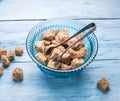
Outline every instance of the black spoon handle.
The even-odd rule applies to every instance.
[[[61,56],[63,56],[64,53],[75,44],[80,41],[87,36],[96,30],[96,26],[95,23],[91,23],[89,24],[83,28],[75,34],[65,41],[62,43],[66,42],[77,35],[87,30],[90,30],[84,34],[83,35],[81,38],[74,42],[63,52]]]

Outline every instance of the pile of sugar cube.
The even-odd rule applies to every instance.
[[[2,48],[0,48],[0,59],[2,63],[2,65],[0,65],[0,78],[3,74],[4,68],[5,68],[9,67],[10,63],[11,62],[15,59],[15,55],[18,56],[22,56],[24,51],[22,47],[20,46],[16,46],[14,50],[15,51],[11,50],[7,51],[6,49]],[[23,79],[23,70],[21,68],[17,67],[12,71],[12,76],[14,80],[19,81]]]

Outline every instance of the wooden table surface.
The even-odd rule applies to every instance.
[[[0,0],[0,48],[6,48],[7,50],[12,49],[17,45],[23,46],[25,51],[23,57],[16,57],[15,61],[12,62],[8,68],[4,69],[4,73],[2,77],[0,77],[0,101],[94,101],[119,101],[120,97],[120,0]],[[60,17],[70,18],[87,24],[91,22],[95,22],[97,26],[96,34],[99,41],[99,50],[97,55],[94,61],[85,69],[77,75],[71,77],[65,78],[57,78],[45,74],[39,70],[29,57],[26,51],[25,47],[25,43],[26,37],[33,26],[47,19],[52,18],[57,18]],[[99,78],[103,77],[103,76],[107,78],[110,82],[110,88],[107,92],[103,93],[96,87],[96,83]],[[24,80],[20,82],[13,82],[11,75],[12,71],[15,67],[19,67],[23,68],[24,72]]]

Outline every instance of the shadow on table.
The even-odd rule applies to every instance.
[[[82,82],[83,78],[84,80],[88,78],[88,74],[87,71],[83,71],[79,73],[72,76],[66,77],[61,77],[63,78],[51,76],[46,74],[42,74],[44,75],[42,76],[44,80],[48,83],[50,83],[50,82],[55,84],[55,85],[59,84],[63,85],[63,83],[65,87],[66,84],[76,84]]]
[[[66,93],[72,95],[73,93],[82,92],[80,91],[84,92],[83,91],[85,92],[86,89],[90,88],[89,85],[91,82],[93,83],[89,77],[88,75],[89,75],[87,72],[87,70],[85,70],[81,72],[80,73],[73,76],[72,76],[65,78],[58,78],[44,74],[43,74],[41,79],[43,80],[42,83],[44,83],[44,86],[48,87],[46,88],[52,91],[58,92],[58,94],[64,95],[64,93]]]

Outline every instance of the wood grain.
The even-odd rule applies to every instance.
[[[33,101],[33,100],[56,101],[57,98],[58,100],[59,101],[71,100],[74,101],[87,101],[89,98],[89,101],[93,101],[91,100],[96,99],[99,101],[102,101],[100,100],[104,99],[104,101],[112,101],[119,100],[120,96],[119,97],[120,92],[119,87],[120,89],[119,81],[120,75],[119,77],[120,71],[119,64],[120,60],[115,60],[111,61],[95,61],[91,64],[79,74],[71,77],[65,78],[56,78],[52,76],[47,75],[42,72],[38,69],[34,63],[13,63],[6,69],[4,69],[4,74],[0,79],[0,101],[23,101],[28,100]],[[110,81],[110,89],[106,92],[104,93],[99,90],[96,86],[96,84],[97,80],[104,76]],[[24,74],[24,80],[20,82],[16,82],[12,80],[11,74],[13,69],[18,66],[22,68],[23,68]],[[111,64],[110,66],[107,64]]]
[[[120,18],[120,8],[119,3],[120,5],[120,0],[98,0],[100,1],[92,0],[51,0],[19,0],[21,1],[15,0],[1,0],[0,3],[0,20],[5,20],[22,19],[27,19],[25,20],[32,19],[41,19],[52,18],[63,17],[78,18],[94,18],[92,19],[99,18],[115,18]]]

